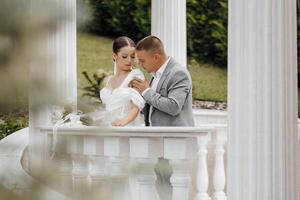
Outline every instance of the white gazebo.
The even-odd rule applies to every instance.
[[[144,127],[140,128],[63,127],[58,128],[58,142],[63,148],[57,149],[55,160],[58,167],[57,173],[59,189],[45,187],[45,191],[58,199],[81,195],[82,186],[94,189],[96,197],[103,195],[97,188],[106,185],[111,193],[111,199],[157,199],[154,168],[158,157],[169,158],[173,173],[170,180],[173,189],[172,200],[190,199],[205,200],[211,199],[218,200],[299,200],[298,173],[298,164],[297,155],[298,151],[297,102],[297,45],[296,0],[257,0],[249,1],[229,0],[228,53],[228,114],[194,110],[197,127],[183,128]],[[17,166],[11,170],[14,176],[9,173],[0,175],[1,184],[10,189],[21,193],[28,190],[26,182],[45,168],[45,164],[50,158],[50,147],[53,135],[50,119],[51,112],[50,105],[45,105],[41,110],[30,110],[30,129],[25,129],[0,141],[0,160],[10,166]],[[63,0],[55,2],[59,8],[64,5],[65,11],[71,14],[71,20],[62,23],[58,22],[57,31],[49,36],[41,45],[42,49],[56,56],[56,62],[34,73],[45,73],[45,69],[55,89],[55,97],[60,100],[77,102],[76,55],[76,0]],[[152,0],[151,32],[163,40],[167,52],[186,67],[186,0]],[[143,169],[136,173],[135,193],[128,192],[130,175],[123,170],[137,165]],[[30,176],[19,166],[26,145],[28,148],[29,164],[28,168]],[[19,145],[17,150],[6,149],[9,144]],[[34,6],[42,6],[42,1],[35,1]],[[37,96],[31,96],[31,102]],[[29,140],[25,139],[29,131]]]

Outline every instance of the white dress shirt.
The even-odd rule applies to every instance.
[[[152,79],[151,86],[144,91],[143,90],[142,96],[144,96],[144,95],[147,91],[151,89],[155,91],[156,91],[157,87],[158,84],[162,75],[165,70],[167,65],[170,60],[170,57],[168,57],[168,58],[165,62],[156,72],[152,73],[153,81]],[[149,112],[149,120],[150,126],[152,126],[151,117],[152,112],[153,108],[153,107],[154,106],[150,105]]]

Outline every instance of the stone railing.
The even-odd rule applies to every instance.
[[[158,158],[167,159],[172,172],[170,179],[172,187],[172,200],[178,200],[193,199],[206,200],[210,198],[217,200],[226,199],[225,188],[225,167],[224,156],[226,141],[226,126],[188,127],[134,127],[112,128],[88,127],[58,127],[58,139],[53,160],[58,170],[55,173],[55,187],[68,196],[83,198],[90,194],[92,199],[141,200],[159,200],[155,185],[156,177],[155,168]],[[51,157],[51,149],[53,133],[52,128],[45,127],[39,129],[44,138],[43,147],[41,151],[43,167],[46,168]]]
[[[196,126],[200,126],[206,124],[204,125],[211,124],[227,124],[227,113],[226,111],[210,110],[199,109],[195,109],[193,110],[194,118]]]

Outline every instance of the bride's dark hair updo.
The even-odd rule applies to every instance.
[[[124,46],[128,46],[135,47],[136,46],[133,40],[128,37],[124,36],[120,36],[122,37],[119,37],[114,40],[112,49],[115,54],[117,54],[121,48],[126,47]]]

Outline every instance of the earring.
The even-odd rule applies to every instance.
[[[113,66],[113,70],[114,76],[117,72],[117,68],[116,61],[114,59]]]

